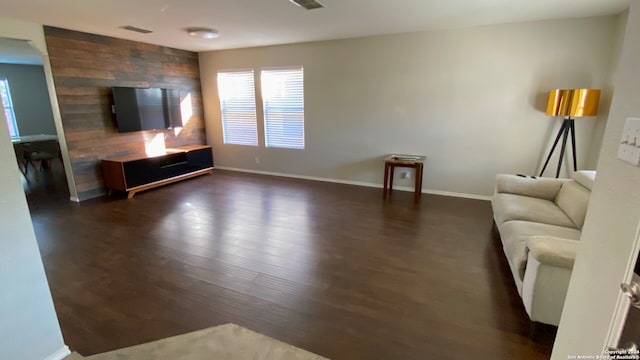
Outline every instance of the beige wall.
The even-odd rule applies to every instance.
[[[480,27],[458,30],[436,31],[355,39],[200,53],[200,62],[208,140],[214,148],[216,166],[220,166],[375,184],[382,183],[382,155],[390,153],[415,153],[429,156],[425,167],[424,189],[428,191],[489,195],[493,192],[495,174],[501,172],[533,174],[537,172],[544,152],[559,123],[541,112],[546,104],[546,91],[558,87],[601,87],[607,82],[618,17],[611,17],[550,21]],[[259,116],[260,147],[223,145],[215,79],[218,70],[252,68],[258,72],[261,67],[303,65],[305,70],[306,150],[292,150],[265,148]],[[577,122],[579,168],[587,168],[589,146],[594,136],[594,118],[584,118]],[[397,185],[410,185],[412,180],[400,180]]]
[[[0,162],[6,170],[0,172],[0,227],[2,231],[0,238],[0,284],[2,284],[2,294],[0,303],[0,359],[19,359],[40,360],[55,354],[64,354],[66,350],[53,304],[30,217],[13,149],[6,126],[0,126]],[[5,122],[4,114],[0,111],[0,121]]]
[[[69,353],[64,343],[53,304],[32,225],[29,211],[22,186],[15,156],[6,126],[0,126],[0,163],[5,171],[0,172],[0,261],[0,282],[2,289],[0,300],[0,359],[23,359],[27,360],[60,359]],[[39,25],[4,19],[0,19],[0,36],[31,40],[42,50],[44,43],[43,28]],[[0,125],[5,123],[4,114],[0,111]]]
[[[43,29],[41,25],[33,23],[17,20],[5,18],[0,18],[0,36],[13,39],[27,40],[32,46],[39,50],[42,54],[46,54],[47,52]]]
[[[588,150],[587,162],[586,167],[592,169],[596,169],[598,162],[604,134],[610,109],[611,101],[614,91],[614,80],[618,69],[627,22],[628,15],[628,11],[625,11],[618,16],[614,37],[612,40],[613,49],[610,55],[610,62],[609,75],[602,87],[601,101],[600,105],[599,114],[595,119],[595,125],[591,145]]]
[[[565,360],[570,355],[600,355],[606,344],[607,337],[616,306],[623,297],[619,289],[619,284],[630,280],[631,270],[638,250],[636,240],[640,216],[640,169],[617,159],[617,152],[626,117],[640,117],[640,31],[640,1],[632,0],[621,59],[614,81],[615,89],[598,165],[598,174],[591,197],[580,246],[564,308],[554,349],[552,359]]]

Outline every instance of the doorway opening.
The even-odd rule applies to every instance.
[[[56,125],[42,53],[25,40],[0,37],[0,96],[5,120],[16,156],[16,164],[6,164],[19,171],[25,193],[30,207],[53,201],[69,201],[70,189],[62,150],[66,147],[60,146],[61,133]]]

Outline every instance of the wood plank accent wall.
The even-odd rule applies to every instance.
[[[202,144],[206,144],[198,58],[197,53],[138,42],[45,26],[44,31],[64,130],[79,198],[83,200],[105,194],[100,166],[100,159],[116,156],[145,154],[145,144],[158,136],[163,136],[167,147]],[[132,87],[154,87],[180,90],[182,100],[190,95],[193,114],[182,130],[165,130],[119,133],[111,109],[113,102],[112,90],[113,86]]]

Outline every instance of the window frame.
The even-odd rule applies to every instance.
[[[13,104],[9,81],[6,77],[0,77],[0,81],[3,85],[6,90],[7,100],[2,100],[3,110],[5,114],[5,118],[9,133],[10,137],[13,139],[20,137],[19,133],[19,129],[17,123],[14,106]],[[7,117],[7,112],[9,110],[10,118]]]

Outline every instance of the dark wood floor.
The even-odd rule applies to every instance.
[[[85,356],[231,322],[333,359],[548,359],[554,334],[530,340],[530,324],[519,298],[497,238],[493,232],[490,202],[424,195],[419,205],[413,205],[411,192],[396,192],[384,203],[379,189],[246,174],[217,170],[212,174],[139,194],[134,199],[100,198],[77,204],[68,201],[64,188],[55,195],[34,191],[28,196],[37,238],[66,344]]]

